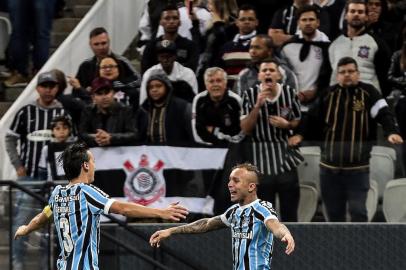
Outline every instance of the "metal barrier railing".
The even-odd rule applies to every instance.
[[[47,203],[46,199],[30,189],[24,185],[36,187],[40,187],[44,185],[43,182],[35,181],[20,181],[24,183],[24,184],[8,180],[10,181],[0,181],[0,186],[9,186],[8,193],[8,207],[9,229],[9,245],[10,249],[9,256],[9,269],[12,270],[13,268],[13,259],[12,261],[13,253],[13,212],[13,203],[12,205],[13,199],[12,197],[13,193],[13,189],[19,190],[27,194],[33,198],[40,203],[44,205]],[[50,240],[48,240],[48,258],[52,257],[51,256],[51,251]],[[52,269],[51,267],[50,260],[48,260],[48,269]],[[50,235],[50,225],[47,229],[48,231],[48,235]]]

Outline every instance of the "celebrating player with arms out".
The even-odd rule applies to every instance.
[[[201,219],[193,223],[181,226],[155,232],[150,239],[150,245],[159,247],[162,240],[174,234],[202,233],[226,227],[230,227],[232,232],[233,258],[233,270],[240,270],[270,269],[273,240],[273,236],[278,238],[287,243],[285,252],[289,255],[294,251],[295,243],[293,238],[287,227],[278,221],[276,214],[270,203],[257,198],[257,186],[259,182],[260,173],[254,165],[245,163],[235,166],[230,175],[228,186],[231,196],[231,201],[236,203],[227,210],[224,214],[210,218]]]
[[[49,200],[49,205],[44,208],[43,212],[39,214],[27,225],[20,226],[15,235],[15,238],[26,235],[44,226],[53,214],[61,251],[57,264],[57,268],[67,270],[92,269],[98,270],[99,225],[100,214],[115,213],[124,215],[130,217],[156,217],[178,221],[184,218],[188,214],[186,209],[176,204],[171,204],[167,209],[155,209],[132,203],[127,203],[109,199],[105,193],[91,184],[94,180],[95,163],[93,155],[84,144],[72,144],[62,153],[63,166],[67,179],[69,179],[69,184],[64,187],[59,185],[53,191]]]

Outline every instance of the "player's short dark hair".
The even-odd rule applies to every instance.
[[[366,14],[368,14],[368,10],[367,3],[365,0],[347,0],[345,7],[345,13],[347,13],[349,8],[349,5],[352,4],[363,4],[365,6]]]
[[[355,59],[351,57],[344,57],[340,59],[337,64],[337,69],[342,66],[350,64],[354,64],[357,70],[358,70],[358,65]]]
[[[83,163],[89,161],[88,146],[84,143],[75,143],[68,146],[59,157],[57,161],[62,162],[66,178],[70,181],[75,178],[76,178],[80,175]]]
[[[296,16],[298,20],[299,20],[302,14],[308,12],[314,12],[315,14],[317,19],[320,19],[320,8],[319,8],[315,5],[305,5],[301,7],[296,11]]]
[[[244,163],[238,164],[233,167],[232,170],[239,169],[244,169],[249,172],[251,172],[255,175],[256,179],[255,178],[257,186],[259,184],[262,177],[262,174],[256,166],[250,163],[246,162]]]
[[[90,39],[101,34],[106,33],[107,35],[107,30],[103,27],[97,27],[92,30],[91,31],[89,35],[89,37]]]

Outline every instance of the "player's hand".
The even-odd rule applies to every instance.
[[[14,238],[15,240],[19,238],[20,237],[27,235],[27,226],[25,225],[23,225],[19,227],[16,232]]]
[[[164,230],[161,230],[156,232],[150,237],[150,241],[149,241],[151,246],[154,247],[160,247],[160,242],[165,239],[169,237],[171,235],[171,231],[168,229]]]
[[[293,238],[291,234],[290,233],[286,233],[281,240],[282,242],[286,242],[287,244],[285,251],[286,254],[289,255],[293,252],[295,247],[295,243]]]
[[[180,203],[178,202],[174,203],[171,203],[168,208],[164,209],[163,210],[161,214],[161,218],[164,219],[175,221],[180,221],[180,219],[185,219],[188,214],[188,213],[187,209],[182,206],[178,205]]]

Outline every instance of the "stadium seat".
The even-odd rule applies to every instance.
[[[374,179],[370,179],[370,188],[368,192],[366,204],[368,217],[368,221],[371,221],[373,218],[376,212],[378,203],[378,183]]]
[[[387,183],[384,193],[383,198],[383,213],[385,218],[387,222],[406,222],[406,178],[399,179],[391,180]]]
[[[371,151],[370,166],[370,179],[376,180],[378,184],[378,193],[379,199],[382,199],[383,193],[385,189],[386,183],[390,180],[394,178],[395,170],[396,153],[395,150],[389,147],[379,146],[374,146]]]
[[[298,221],[301,222],[310,222],[315,214],[317,208],[318,202],[318,192],[316,188],[310,183],[308,184],[300,183],[300,197],[298,211]]]
[[[313,183],[317,191],[320,191],[320,171],[319,167],[320,159],[320,147],[316,146],[308,146],[304,147],[299,147],[301,153],[304,158],[304,162],[303,162],[297,167],[298,172],[299,182],[304,184],[309,183]]]
[[[2,14],[0,14],[0,60],[4,60],[5,58],[5,51],[7,47],[9,40],[11,32],[11,25],[9,19]]]

